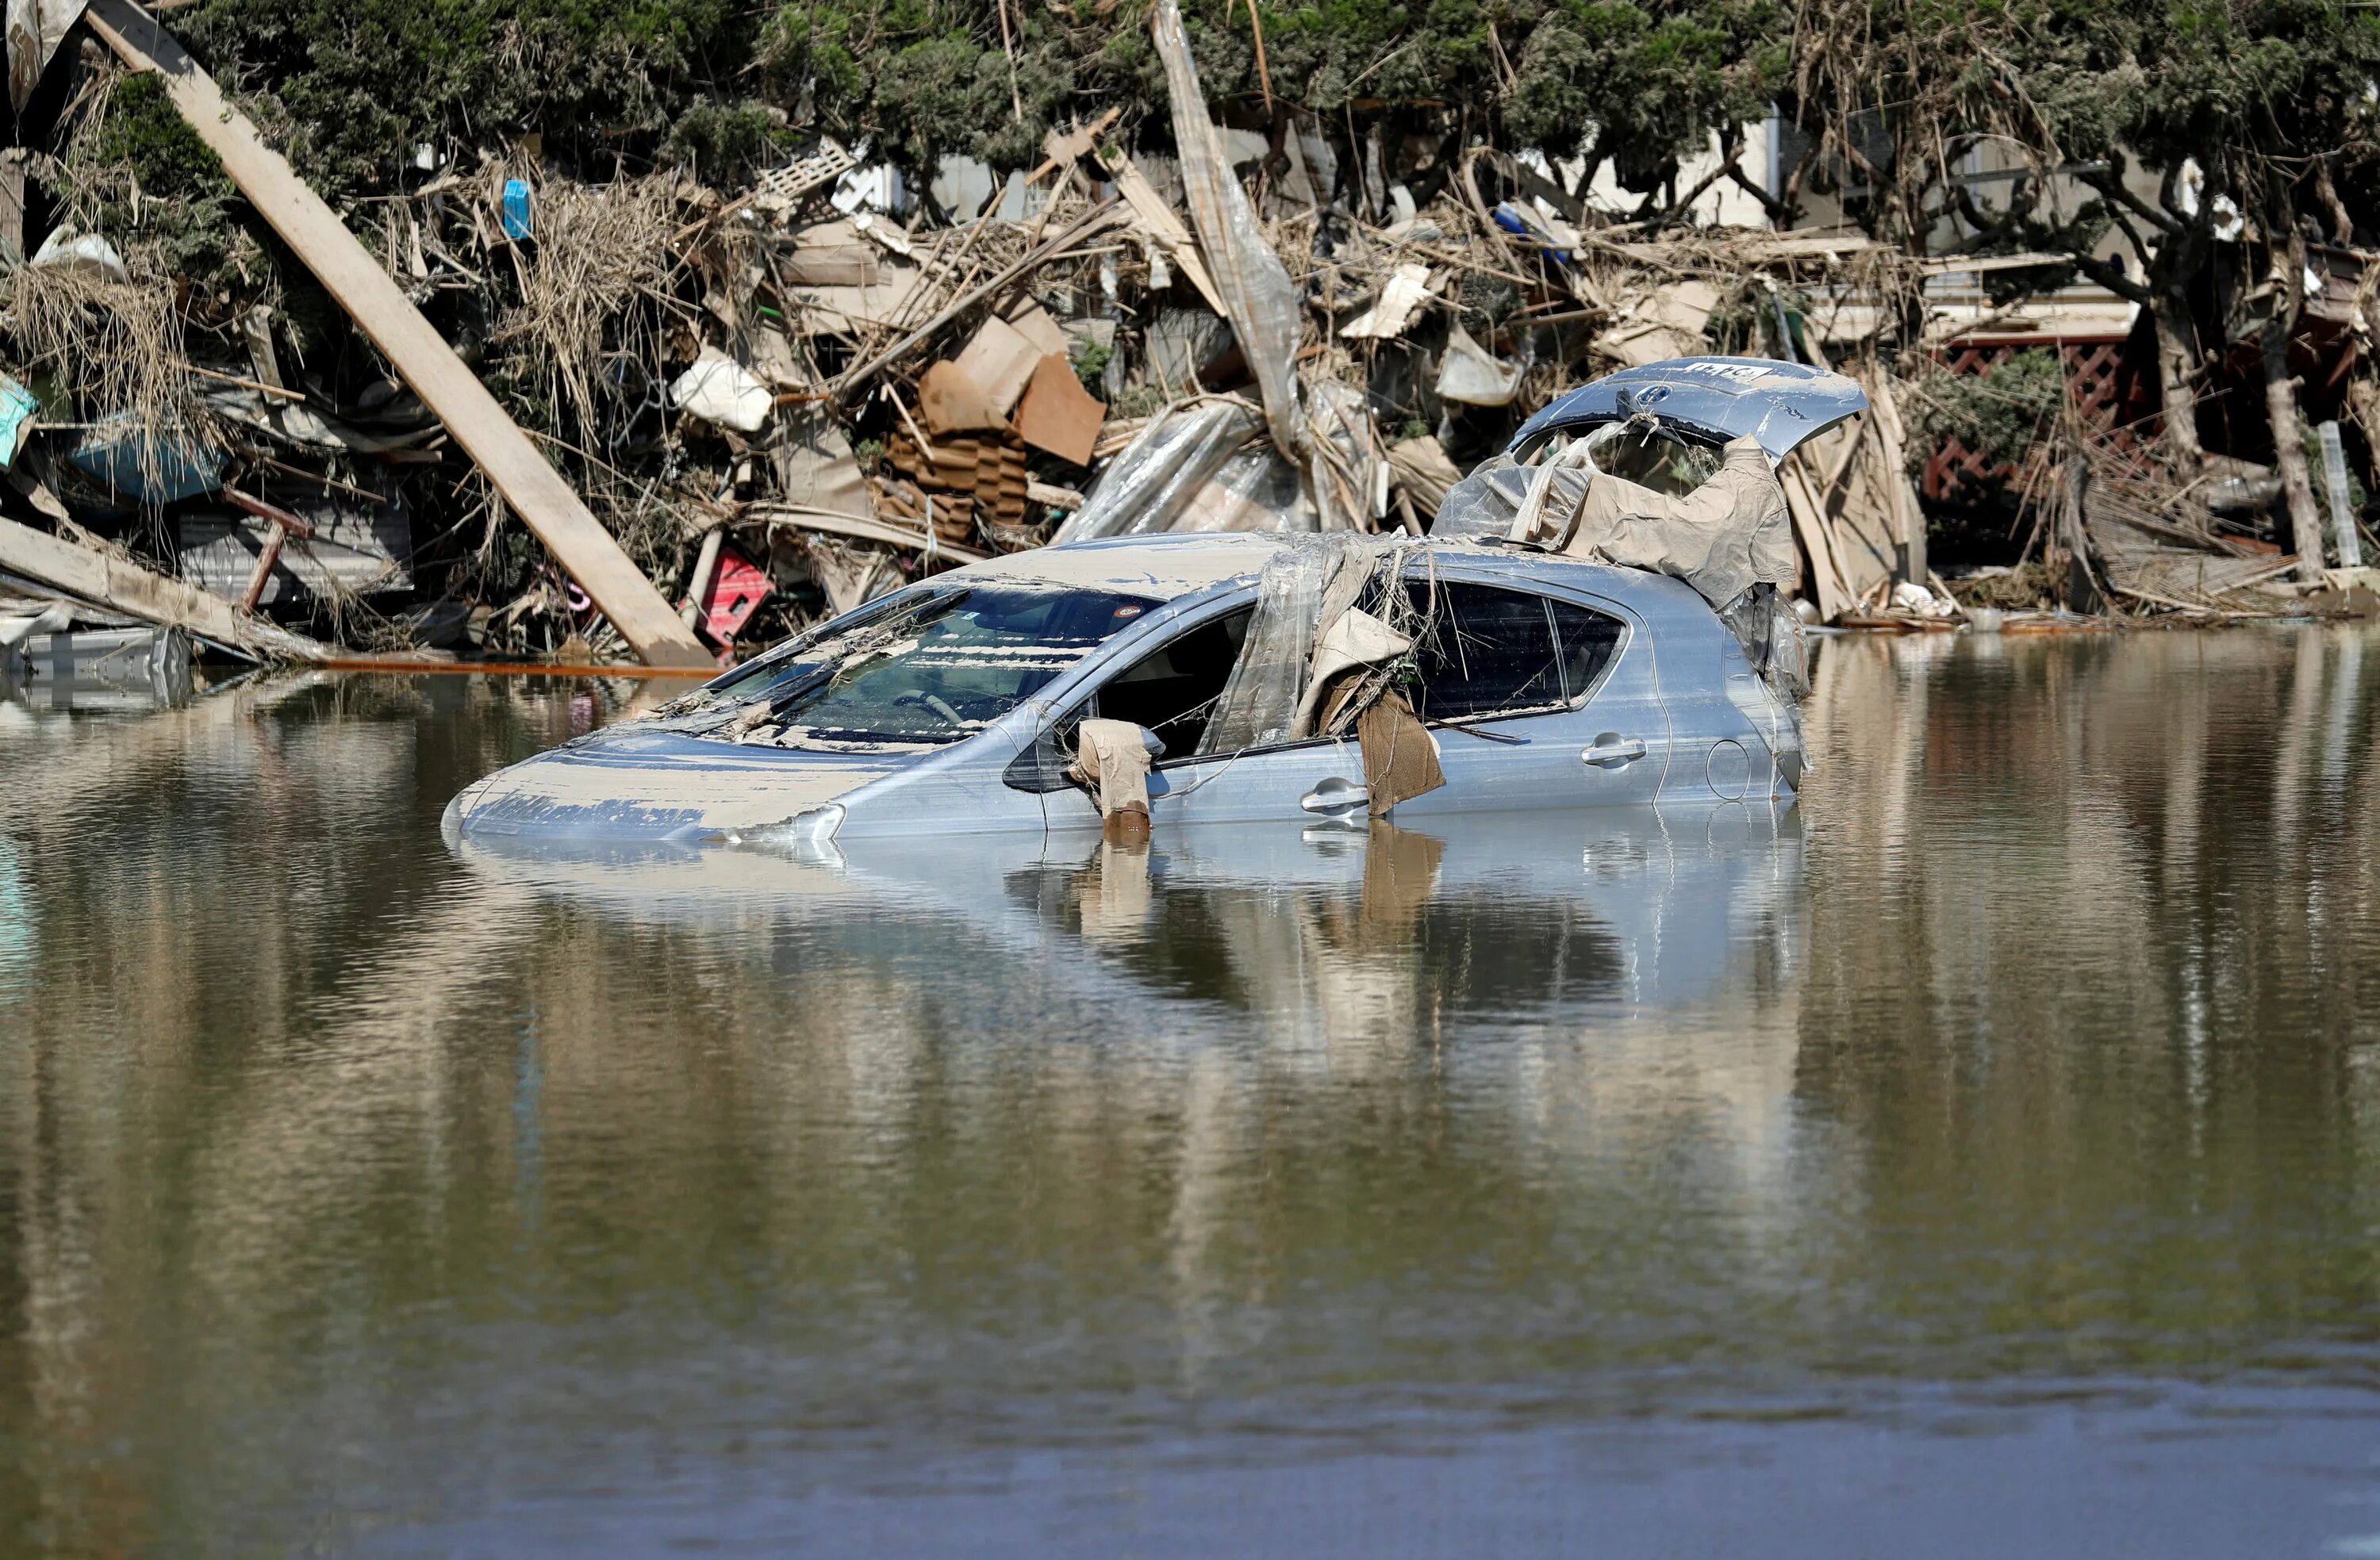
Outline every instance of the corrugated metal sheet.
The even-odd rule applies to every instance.
[[[411,536],[408,514],[399,501],[373,506],[359,498],[292,485],[267,488],[261,496],[304,519],[317,533],[311,541],[290,538],[264,587],[261,605],[290,599],[293,592],[319,596],[328,592],[334,581],[342,591],[365,596],[410,588]],[[242,598],[269,531],[268,523],[239,511],[208,506],[185,512],[180,523],[179,573],[186,581],[229,600]]]

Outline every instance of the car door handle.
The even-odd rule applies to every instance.
[[[1320,781],[1316,788],[1301,798],[1301,808],[1310,813],[1333,816],[1342,816],[1368,806],[1369,797],[1366,786],[1341,777],[1330,777]]]
[[[1616,768],[1646,756],[1647,748],[1645,741],[1634,739],[1622,740],[1616,732],[1598,733],[1594,744],[1583,750],[1582,758],[1586,765],[1607,768]]]

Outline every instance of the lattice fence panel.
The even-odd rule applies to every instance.
[[[2131,448],[2157,434],[2153,369],[2136,361],[2128,338],[2107,336],[1956,344],[1943,352],[1939,361],[1954,374],[1985,377],[2022,352],[2052,345],[2058,350],[2071,400],[2086,424],[2120,448]],[[2017,466],[1991,464],[1953,439],[1937,447],[1927,459],[1922,480],[1923,495],[1930,501],[1974,502],[2018,478]]]

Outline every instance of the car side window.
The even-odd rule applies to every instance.
[[[1166,758],[1184,758],[1197,752],[1244,645],[1254,609],[1249,607],[1212,619],[1170,639],[1099,686],[1093,699],[1099,718],[1128,721],[1153,732],[1162,743]]]
[[[1573,703],[1592,689],[1617,653],[1625,627],[1617,617],[1566,602],[1549,599],[1565,700]]]
[[[1131,722],[1155,732],[1164,746],[1164,759],[1185,759],[1196,752],[1244,644],[1254,608],[1245,608],[1197,625],[1156,647],[1064,712],[1010,764],[1003,779],[1015,789],[1044,792],[1067,789],[1075,783],[1066,773],[1073,761],[1079,721],[1093,717]]]
[[[1438,584],[1438,623],[1416,651],[1416,711],[1425,720],[1448,720],[1557,707],[1574,702],[1591,689],[1615,654],[1624,631],[1621,622],[1608,614],[1517,590],[1458,582]]]
[[[1436,619],[1415,654],[1419,684],[1415,707],[1424,720],[1449,720],[1524,709],[1555,707],[1566,701],[1561,669],[1547,600],[1534,594],[1465,583],[1442,581],[1438,584]]]

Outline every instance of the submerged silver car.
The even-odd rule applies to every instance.
[[[1171,534],[1087,542],[1014,554],[938,575],[872,602],[719,678],[649,719],[599,731],[474,783],[447,808],[449,836],[541,835],[681,840],[774,838],[795,847],[857,836],[1099,828],[1103,816],[1078,767],[1076,728],[1087,719],[1137,727],[1153,759],[1146,786],[1148,826],[1353,819],[1378,813],[1358,737],[1319,697],[1330,674],[1362,673],[1427,732],[1443,782],[1395,803],[1394,817],[1685,801],[1790,800],[1803,772],[1799,721],[1767,639],[1774,618],[1722,613],[1682,577],[1509,545],[1500,537],[1451,541],[1335,535]],[[1851,381],[1803,369],[1815,410],[1789,418],[1734,360],[1697,359],[1563,416],[1560,402],[1524,428],[1515,449],[1616,421],[1694,450],[1792,425],[1771,456],[1862,407]],[[1327,665],[1333,637],[1317,627],[1344,618],[1369,625],[1368,649]],[[1692,413],[1664,423],[1648,405]],[[1787,365],[1756,364],[1771,382]]]

